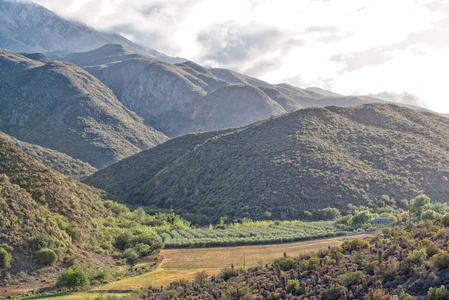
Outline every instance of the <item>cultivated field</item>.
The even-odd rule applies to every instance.
[[[193,279],[198,272],[205,271],[211,275],[217,275],[223,268],[230,267],[233,262],[236,268],[243,267],[244,262],[246,267],[252,266],[262,263],[267,263],[277,258],[282,257],[284,252],[293,257],[297,256],[301,253],[315,251],[322,249],[326,249],[330,246],[340,246],[345,239],[357,237],[363,238],[371,236],[374,234],[360,234],[360,235],[331,238],[283,244],[231,247],[209,248],[181,249],[170,249],[162,250],[163,261],[155,271],[145,274],[115,282],[95,289],[104,291],[115,290],[117,291],[122,290],[126,291],[140,289],[150,285],[155,286],[167,285],[171,282],[181,279]]]
[[[322,239],[282,244],[229,247],[180,249],[167,249],[160,251],[164,259],[155,271],[141,275],[114,282],[101,287],[97,287],[88,292],[37,297],[30,299],[66,300],[64,299],[89,300],[102,296],[104,297],[109,295],[120,296],[128,295],[133,291],[150,286],[165,286],[176,280],[185,279],[189,280],[193,279],[198,272],[206,272],[210,275],[216,275],[220,273],[223,268],[230,267],[233,262],[236,268],[253,266],[268,263],[274,259],[282,257],[284,252],[288,255],[294,257],[302,253],[326,249],[330,246],[340,246],[345,239],[358,237],[363,238],[375,235],[370,233],[357,235]]]

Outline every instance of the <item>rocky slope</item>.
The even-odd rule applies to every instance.
[[[372,206],[400,205],[400,201],[421,190],[435,201],[445,202],[448,190],[449,166],[449,120],[436,114],[424,113],[393,105],[371,104],[350,108],[327,107],[301,110],[236,129],[183,136],[124,160],[96,173],[87,179],[86,183],[106,190],[119,199],[125,199],[132,203],[176,210],[195,222],[205,222],[218,221],[221,216],[261,218],[266,211],[271,211],[273,218],[297,218],[303,216],[304,211],[332,207],[346,209],[348,204]],[[390,204],[379,200],[384,193],[394,199]],[[140,169],[155,164],[157,168]]]
[[[10,67],[0,68],[0,130],[20,140],[62,152],[88,163],[95,167],[100,168],[166,140],[165,135],[143,124],[140,118],[123,106],[116,98],[112,91],[91,75],[73,64],[62,62],[50,62],[45,64],[38,61],[31,65],[29,58],[19,54],[3,50],[0,56],[0,61],[13,61]]]

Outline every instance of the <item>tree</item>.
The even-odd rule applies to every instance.
[[[441,215],[444,215],[446,213],[446,209],[445,205],[444,205],[441,203],[436,203],[436,204],[431,206],[431,210],[432,210]]]
[[[6,268],[10,266],[10,256],[8,252],[3,248],[0,248],[0,268]]]
[[[336,208],[332,208],[328,207],[318,211],[318,215],[321,220],[333,220],[339,217],[341,217],[341,212]]]
[[[352,224],[363,224],[371,222],[372,218],[372,214],[368,211],[361,211],[352,218]]]
[[[430,198],[423,194],[422,195],[418,195],[418,196],[411,200],[411,213],[415,215],[416,217],[420,217],[423,212],[431,208],[430,202]]]
[[[61,288],[65,287],[71,289],[73,289],[77,287],[86,286],[90,284],[90,283],[87,272],[85,269],[78,265],[77,266],[71,267],[68,269],[64,269],[61,273],[57,280],[56,286],[57,288]]]
[[[432,220],[436,219],[441,215],[439,214],[433,210],[429,210],[431,209],[424,211],[421,215],[421,219],[424,220]]]

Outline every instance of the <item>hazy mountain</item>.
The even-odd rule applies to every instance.
[[[372,94],[368,95],[382,100],[392,102],[405,104],[427,108],[426,104],[422,101],[416,96],[405,92],[400,94],[396,93],[386,92],[382,93],[376,94]]]
[[[96,168],[100,168],[166,140],[166,136],[159,132],[143,124],[140,118],[123,106],[116,98],[112,91],[87,72],[72,64],[64,62],[50,62],[45,64],[39,61],[34,61],[22,55],[8,51],[2,50],[0,54],[0,61],[3,66],[0,71],[0,130],[20,140],[42,146],[68,154],[72,157],[89,163]]]
[[[79,180],[92,174],[98,170],[89,164],[78,159],[75,159],[66,154],[50,149],[18,140],[10,136],[0,132],[0,137],[9,140],[16,147],[35,160],[40,162],[44,165],[63,174],[75,179]]]
[[[63,19],[42,6],[31,2],[19,1],[0,0],[0,47],[17,52],[35,52],[52,53],[56,56],[75,51],[86,51],[100,47],[105,44],[118,43],[123,45],[135,52],[146,55],[159,60],[168,61],[173,63],[185,61],[185,59],[169,57],[153,49],[142,47],[117,34],[101,32],[80,23]]]
[[[306,88],[307,91],[311,91],[318,94],[322,95],[324,97],[342,97],[343,95],[326,90],[323,89],[318,87],[310,87]]]
[[[376,201],[385,194],[399,201],[420,190],[436,201],[445,202],[449,191],[447,184],[449,173],[449,120],[439,115],[416,111],[394,105],[369,104],[363,106],[344,108],[333,107],[304,109],[237,129],[185,135],[126,159],[96,173],[87,179],[87,183],[106,190],[116,197],[133,203],[175,210],[197,222],[217,221],[220,216],[261,218],[265,211],[270,211],[274,217],[299,218],[304,211],[329,207],[346,208],[349,203],[357,205],[382,206],[395,204]]]

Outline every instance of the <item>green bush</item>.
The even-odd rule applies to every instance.
[[[58,257],[54,251],[50,249],[46,248],[43,248],[36,253],[36,258],[39,264],[44,265],[49,265],[57,261]]]
[[[442,252],[438,254],[433,256],[431,259],[436,267],[441,270],[444,269],[449,268],[449,253],[445,251],[442,251]]]
[[[356,250],[359,246],[362,249],[368,248],[370,245],[368,241],[358,238],[353,238],[355,239],[345,241],[343,244],[343,246],[349,246],[352,250]]]
[[[10,266],[10,255],[4,248],[0,248],[0,268],[6,268]]]
[[[294,266],[296,262],[293,258],[288,257],[284,257],[275,260],[274,263],[279,265],[281,269],[285,270],[283,271],[287,271],[289,270]]]
[[[68,234],[72,239],[73,240],[77,240],[81,237],[82,233],[78,226],[75,222],[72,221],[66,229],[65,229]]]
[[[438,218],[439,218],[440,214],[439,214],[433,210],[430,209],[425,211],[421,213],[421,219],[426,220],[434,220]]]
[[[344,274],[337,276],[337,281],[341,284],[345,286],[349,286],[353,285],[360,284],[363,277],[364,278],[365,277],[362,271],[356,271],[354,272],[348,272]]]
[[[287,282],[286,289],[288,293],[293,293],[297,290],[299,289],[299,280],[295,279],[291,280],[288,280]]]
[[[56,287],[59,288],[63,288],[74,289],[78,287],[87,286],[90,284],[87,271],[83,268],[80,266],[75,266],[73,267],[68,268],[70,269],[65,269],[62,271],[60,276],[58,277]]]
[[[341,286],[335,286],[335,287],[325,290],[324,295],[324,299],[327,300],[336,300],[340,299],[340,295],[341,291],[347,292],[348,291],[345,287]]]
[[[233,277],[235,277],[239,275],[239,272],[237,270],[225,269],[220,273],[220,277],[224,280],[226,281]]]
[[[321,266],[320,265],[320,259],[316,258],[311,258],[307,260],[301,260],[300,263],[300,267],[308,271],[310,271],[314,268],[314,264],[317,267]]]
[[[133,260],[137,258],[138,258],[139,255],[137,253],[134,249],[130,248],[126,249],[123,253],[123,258],[126,258],[128,262]]]
[[[448,296],[448,292],[444,285],[440,285],[442,286],[439,288],[435,287],[431,287],[429,290],[427,294],[427,299],[430,300],[445,300],[449,298]]]
[[[449,227],[449,214],[446,214],[442,219],[441,221],[442,223],[445,227]]]
[[[419,265],[427,258],[427,254],[426,249],[422,249],[418,250],[414,250],[409,253],[407,259],[408,262],[415,265]]]
[[[364,224],[368,223],[372,221],[372,214],[368,211],[363,211],[355,215],[352,219],[352,224]]]

